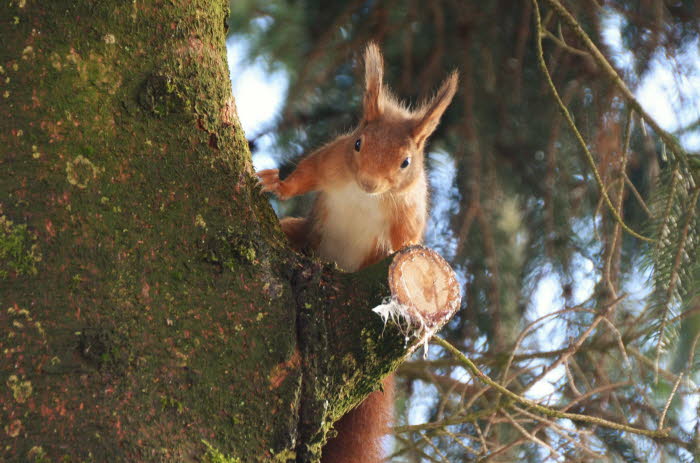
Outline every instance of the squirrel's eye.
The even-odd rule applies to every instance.
[[[357,139],[354,146],[355,151],[359,152],[361,147],[361,139]]]
[[[410,157],[407,157],[402,163],[400,167],[403,169],[407,168],[410,164]]]

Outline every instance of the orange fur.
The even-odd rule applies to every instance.
[[[327,442],[323,449],[322,463],[378,463],[383,460],[381,438],[390,431],[389,426],[393,412],[394,384],[394,376],[390,375],[382,381],[382,390],[371,393],[363,402],[350,412],[343,416],[334,426],[338,434]]]
[[[264,190],[272,192],[282,199],[312,191],[319,192],[309,219],[284,219],[281,226],[296,249],[309,245],[321,258],[334,261],[344,271],[355,271],[375,263],[405,246],[422,242],[426,220],[428,195],[423,152],[426,140],[438,125],[440,119],[453,97],[457,87],[457,72],[451,73],[433,98],[414,112],[399,103],[383,85],[383,66],[381,54],[377,45],[369,44],[365,52],[365,86],[362,121],[354,131],[338,138],[304,158],[286,179],[280,180],[277,168],[257,172]],[[323,452],[322,463],[376,463],[382,460],[379,438],[387,432],[393,404],[393,376],[384,379],[384,392],[374,392],[361,404],[336,423],[337,437],[329,441]]]
[[[381,260],[386,256],[382,249],[378,246],[376,240],[372,246],[373,252],[365,257],[363,261],[360,263],[359,268],[364,268],[373,265]]]
[[[281,228],[291,243],[293,248],[299,251],[303,250],[308,244],[308,219],[295,217],[286,217],[280,221]]]

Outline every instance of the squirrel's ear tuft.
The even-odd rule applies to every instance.
[[[383,64],[382,56],[378,46],[374,43],[370,42],[367,47],[364,55],[365,71],[365,90],[363,102],[364,110],[364,120],[369,121],[377,119],[381,114],[383,110],[382,92]]]
[[[457,71],[453,71],[443,83],[433,99],[422,107],[417,113],[417,122],[412,131],[412,136],[417,144],[421,146],[436,128],[442,115],[450,103],[456,92],[458,83],[458,75]]]

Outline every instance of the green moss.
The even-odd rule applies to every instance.
[[[149,76],[144,82],[138,94],[138,101],[140,106],[150,112],[155,116],[162,117],[175,113],[182,113],[188,105],[181,89],[177,88],[175,79],[167,73],[157,72]]]
[[[256,245],[262,245],[251,238],[251,233],[242,231],[233,226],[227,226],[223,231],[213,234],[208,241],[204,248],[204,260],[207,262],[221,265],[234,273],[240,269],[238,264],[251,265],[255,265],[259,263],[257,258],[258,254],[255,248]],[[198,216],[197,223],[205,223],[201,216]]]
[[[50,459],[48,458],[44,449],[40,446],[33,446],[29,451],[27,455],[29,461],[36,463],[49,463]]]
[[[227,456],[214,447],[208,442],[205,440],[201,440],[207,448],[207,450],[202,459],[202,463],[241,463],[241,460],[239,458],[231,457]]]
[[[29,232],[26,225],[16,225],[5,216],[3,214],[0,218],[0,278],[5,278],[12,272],[18,275],[36,275],[37,271],[36,264],[42,260],[42,255],[38,248],[36,241],[36,236]]]
[[[174,409],[178,414],[182,414],[184,410],[184,405],[178,400],[173,397],[163,395],[160,399],[161,405],[162,410],[170,409]]]
[[[291,461],[295,461],[296,459],[296,454],[297,453],[292,450],[287,450],[279,453],[275,455],[272,459],[272,461],[276,462],[285,463]]]

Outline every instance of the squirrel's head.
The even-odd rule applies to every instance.
[[[349,148],[352,152],[352,168],[358,185],[366,192],[376,194],[401,191],[407,189],[423,176],[424,148],[426,140],[436,128],[442,115],[451,101],[457,89],[458,75],[456,71],[450,74],[432,99],[413,111],[400,104],[383,85],[383,63],[380,50],[374,43],[370,43],[365,52],[365,89],[363,101],[363,116],[359,126],[348,139]]]

